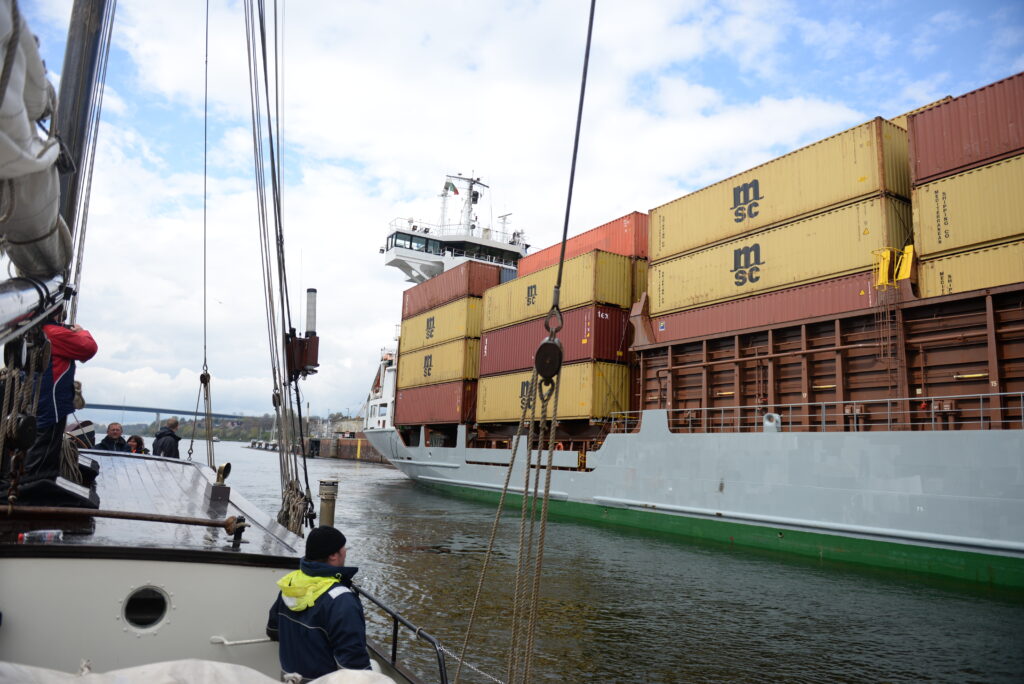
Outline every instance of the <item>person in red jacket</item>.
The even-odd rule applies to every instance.
[[[52,322],[43,325],[43,332],[50,344],[50,359],[40,378],[40,389],[36,417],[37,436],[35,442],[26,452],[24,481],[46,478],[53,479],[59,474],[61,449],[67,416],[73,411],[75,370],[75,361],[88,361],[97,353],[97,345],[90,333],[77,325],[68,325]]]

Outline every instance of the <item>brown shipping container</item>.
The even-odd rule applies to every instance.
[[[399,346],[400,354],[458,339],[465,338],[476,338],[480,336],[482,316],[481,297],[466,297],[427,311],[402,322]]]
[[[634,212],[625,216],[570,238],[566,241],[566,252],[565,256],[567,260],[594,250],[598,250],[627,256],[646,257],[648,248],[648,215],[640,212]],[[562,245],[558,243],[521,259],[518,263],[518,276],[521,277],[558,263]]]
[[[454,423],[470,424],[475,422],[475,416],[477,396],[477,380],[466,380],[399,390],[396,396],[395,425],[449,424]]]
[[[910,116],[924,111],[952,100],[952,96],[947,96],[941,99],[923,106],[914,109],[898,116],[892,118],[889,121],[905,130],[908,128],[908,121]]]
[[[877,300],[873,283],[873,274],[869,272],[856,274],[699,308],[653,318],[651,322],[656,342],[662,344],[692,338],[770,326],[795,320],[837,315],[873,307]]]
[[[908,122],[911,173],[913,185],[918,185],[1018,154],[1024,151],[1024,72],[953,99],[948,102],[911,116]]]
[[[923,258],[960,251],[972,246],[1005,241],[1024,234],[1024,155],[980,167],[919,186],[914,189],[913,206],[914,241],[917,254]]]
[[[650,314],[655,316],[822,280],[872,269],[875,261],[874,251],[889,247],[903,248],[910,237],[911,215],[909,203],[889,197],[877,197],[650,266],[649,282]]]
[[[399,356],[397,384],[398,389],[428,385],[467,379],[474,379],[478,377],[479,359],[479,339],[462,339]]]
[[[1024,282],[1024,240],[921,261],[918,268],[918,284],[921,297],[926,298],[954,294]]]
[[[565,262],[560,297],[560,306],[563,311],[593,302],[609,304],[625,309],[631,305],[635,267],[634,260],[628,257],[596,250]],[[551,310],[553,291],[559,266],[553,265],[539,271],[492,288],[485,293],[483,304],[484,314],[482,330],[488,331],[544,316]]]
[[[803,148],[664,205],[651,211],[649,257],[652,264],[670,258],[884,192],[910,200],[910,185],[907,164],[907,132],[880,117],[869,122]]]
[[[604,305],[591,305],[563,312],[563,326],[557,337],[563,345],[563,362],[594,361],[625,362],[628,348],[629,311]],[[543,319],[537,319],[483,333],[480,343],[480,376],[505,373],[532,368],[537,347],[547,336]]]
[[[448,302],[468,296],[480,297],[489,288],[499,284],[500,276],[500,267],[475,261],[468,261],[420,284],[414,286],[405,291],[403,297],[402,320],[407,319]]]
[[[608,418],[612,413],[627,411],[629,404],[629,371],[625,365],[604,363],[579,363],[563,366],[559,389],[558,420],[598,418]],[[502,422],[518,422],[521,416],[523,401],[528,399],[532,371],[484,377],[479,381],[477,410],[477,421],[481,423]],[[549,418],[553,409],[553,404],[549,409]],[[540,404],[536,414],[540,416]]]

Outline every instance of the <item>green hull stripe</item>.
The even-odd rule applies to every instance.
[[[746,524],[572,502],[551,500],[549,504],[550,515],[655,531],[718,544],[767,550],[842,563],[849,563],[938,576],[987,585],[1024,590],[1024,558],[953,550],[920,545],[904,544],[831,534],[800,531],[753,524]],[[424,485],[467,500],[497,504],[499,492],[434,483],[419,482]],[[519,495],[508,493],[505,506],[519,509],[522,500]]]

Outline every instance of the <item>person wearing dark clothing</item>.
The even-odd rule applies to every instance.
[[[180,458],[178,447],[178,443],[181,438],[176,433],[180,422],[175,418],[171,418],[166,421],[165,426],[161,428],[155,436],[152,448],[153,455],[171,458]]]
[[[43,333],[50,344],[50,359],[40,378],[39,396],[36,414],[36,439],[26,452],[24,482],[35,479],[56,478],[60,470],[60,457],[67,416],[73,412],[75,392],[74,388],[76,361],[86,362],[97,353],[97,345],[90,333],[77,325],[65,325],[53,322],[42,325]]]
[[[339,669],[369,670],[370,660],[366,645],[365,622],[362,604],[350,581],[359,568],[344,566],[347,551],[345,536],[333,527],[322,526],[308,533],[305,556],[300,560],[300,569],[287,575],[277,582],[280,591],[268,614],[267,635],[279,642],[279,655],[283,674],[296,673],[307,679],[317,678]]]
[[[138,435],[132,435],[127,439],[127,443],[130,453],[146,455],[150,455],[150,451],[144,446],[144,441],[142,437]]]
[[[130,452],[130,448],[127,442],[122,435],[123,433],[123,428],[121,424],[112,422],[107,426],[107,433],[103,440],[97,445],[96,449],[119,452]]]

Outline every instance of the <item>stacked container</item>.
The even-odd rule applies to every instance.
[[[919,257],[918,282],[921,297],[939,296],[1017,283],[1024,278],[1024,82],[1024,72],[909,116],[910,161],[913,186],[913,216],[915,249]]]
[[[650,312],[657,343],[771,324],[796,317],[833,315],[874,306],[871,272],[881,250],[904,247],[911,239],[910,179],[908,171],[906,130],[891,122],[877,118],[657,208],[651,211],[648,293]]]
[[[481,297],[487,289],[499,284],[500,267],[469,261],[406,291],[403,300],[403,316],[399,346],[395,424],[402,426],[469,423],[474,421],[476,401],[482,309]]]
[[[628,316],[636,285],[638,257],[593,250],[564,262],[560,304],[564,323],[558,337],[563,346],[563,363],[557,416],[562,420],[601,419],[629,408],[629,370],[625,364],[630,340]],[[547,336],[545,318],[551,308],[558,267],[556,254],[555,263],[488,290],[483,297],[484,316],[480,344],[480,376],[476,420],[480,423],[518,422],[529,399],[529,387],[536,349]],[[567,254],[579,249],[575,240],[593,238],[586,233],[567,242]]]

